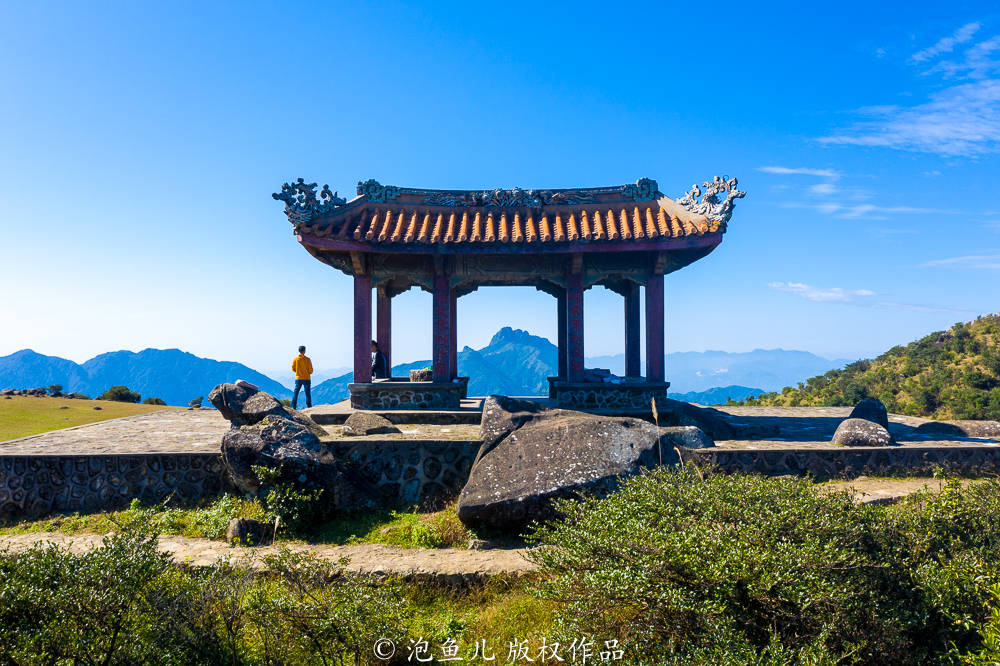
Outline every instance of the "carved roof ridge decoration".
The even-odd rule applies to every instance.
[[[711,220],[719,222],[723,226],[727,224],[731,217],[736,200],[746,196],[746,191],[738,191],[738,180],[734,177],[730,179],[726,176],[717,176],[711,181],[702,182],[703,191],[694,183],[691,190],[674,202],[693,213],[702,215]],[[700,202],[697,197],[702,197]]]
[[[285,213],[291,223],[296,226],[328,214],[338,207],[347,204],[346,199],[338,196],[338,192],[332,192],[326,183],[317,197],[316,192],[317,183],[305,183],[303,178],[299,178],[293,183],[282,183],[281,193],[272,193],[272,199],[285,201]]]
[[[508,189],[498,188],[491,190],[454,190],[410,188],[383,185],[374,179],[359,182],[357,188],[358,195],[367,197],[369,201],[381,203],[403,195],[422,197],[421,203],[425,205],[457,207],[493,207],[500,208],[513,207],[536,208],[553,205],[578,205],[598,202],[597,196],[604,194],[618,194],[622,198],[637,202],[650,201],[663,196],[659,191],[657,181],[647,178],[641,178],[634,183],[612,187],[525,189],[517,187]]]

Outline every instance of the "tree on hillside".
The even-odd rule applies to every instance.
[[[48,387],[48,391],[51,397],[60,397],[62,394],[63,386],[59,384],[53,384]]]
[[[166,405],[165,401],[158,397],[149,397],[143,400],[143,404],[154,405]]]
[[[132,391],[125,386],[121,385],[117,385],[111,387],[97,398],[100,400],[105,400],[132,403],[136,403],[140,402],[141,394]]]

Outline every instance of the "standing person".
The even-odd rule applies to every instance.
[[[372,379],[383,378],[389,378],[389,372],[385,355],[383,353],[379,348],[377,343],[374,339],[371,344],[371,350],[373,355],[372,366]]]
[[[297,409],[297,401],[300,389],[304,388],[305,392],[307,407],[311,407],[311,381],[310,377],[313,372],[313,367],[310,359],[305,355],[306,347],[301,345],[298,349],[299,355],[293,359],[291,368],[295,374],[295,386],[292,404],[293,409]]]

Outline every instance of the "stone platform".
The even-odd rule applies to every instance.
[[[113,508],[136,496],[158,501],[176,490],[179,498],[190,499],[220,491],[219,443],[230,424],[214,409],[165,411],[102,422],[0,443],[0,502],[9,518],[53,510]],[[1000,440],[965,438],[938,439],[915,432],[926,419],[891,414],[889,428],[900,446],[843,448],[829,443],[838,424],[849,415],[851,408],[779,407],[719,407],[720,411],[738,438],[718,442],[714,448],[686,452],[686,458],[718,473],[807,474],[821,478],[853,478],[859,476],[898,476],[928,474],[939,467],[967,475],[1000,474]],[[383,493],[388,503],[417,503],[430,507],[456,494],[464,484],[479,446],[480,400],[466,399],[459,410],[383,412],[403,430],[399,434],[342,438],[338,425],[353,411],[343,403],[306,410],[331,431],[327,443],[337,456],[355,462],[369,481]]]

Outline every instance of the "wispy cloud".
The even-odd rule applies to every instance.
[[[823,169],[776,166],[763,166],[757,168],[757,171],[774,174],[783,175],[804,175],[836,179],[840,177],[840,173],[832,169]]]
[[[818,139],[823,144],[873,146],[941,155],[947,157],[973,157],[1000,151],[1000,80],[996,77],[1000,70],[1000,34],[974,43],[973,38],[982,26],[976,21],[963,26],[934,44],[911,55],[908,61],[911,65],[924,67],[922,76],[936,75],[953,83],[931,94],[922,102],[909,105],[885,105],[864,107],[855,111],[857,122]]]
[[[867,289],[851,290],[838,287],[826,288],[821,288],[802,283],[788,282],[772,282],[767,285],[773,289],[789,292],[810,300],[820,302],[839,302],[844,303],[856,301],[860,298],[874,296],[875,292]]]
[[[917,52],[910,57],[910,63],[921,63],[932,59],[939,55],[953,51],[955,46],[969,41],[972,37],[980,28],[981,24],[977,22],[973,22],[965,25],[957,30],[950,36],[941,39],[933,45]]]
[[[767,287],[781,291],[788,292],[815,302],[849,304],[867,307],[873,307],[897,309],[922,312],[944,312],[956,314],[968,313],[966,310],[930,305],[892,301],[877,298],[877,293],[869,289],[847,289],[839,287],[819,288],[804,283],[790,282],[770,282]]]
[[[1000,253],[994,253],[992,254],[970,255],[947,258],[929,261],[921,265],[925,267],[938,267],[971,269],[988,270],[1000,270]]]
[[[784,202],[779,205],[788,208],[805,208],[847,219],[886,219],[890,216],[903,214],[914,215],[956,215],[965,214],[965,211],[953,209],[938,209],[907,206],[885,206],[867,203],[853,204],[848,204],[832,201],[820,202]]]

